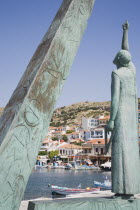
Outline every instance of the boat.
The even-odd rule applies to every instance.
[[[105,162],[105,163],[100,165],[100,168],[105,171],[111,171],[111,163],[112,162],[109,161]]]
[[[100,170],[100,168],[95,166],[81,165],[75,165],[73,169],[80,170]]]
[[[57,195],[55,194],[62,195],[66,195],[64,196],[68,195],[77,194],[83,193],[86,194],[84,193],[89,194],[96,193],[100,191],[100,187],[94,188],[87,187],[86,189],[76,188],[78,189],[73,188],[61,187],[51,184],[53,185],[49,185],[47,186],[52,188],[52,194],[55,195],[53,194]]]
[[[41,158],[37,160],[35,165],[35,169],[40,168],[47,168],[48,166],[46,162],[46,159],[41,159]]]
[[[72,169],[72,165],[69,163],[65,166],[65,170],[69,170]]]
[[[36,169],[47,168],[49,166],[47,165],[35,165],[34,168]]]
[[[65,166],[60,166],[62,165],[58,166],[49,166],[50,169],[65,169]]]
[[[105,179],[103,183],[95,181],[94,180],[94,185],[95,187],[99,187],[104,190],[111,190],[112,186],[112,184],[110,180],[106,179]]]
[[[65,169],[65,166],[63,165],[58,164],[58,162],[54,162],[53,165],[49,165],[49,168],[52,169]]]

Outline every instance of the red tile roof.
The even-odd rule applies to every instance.
[[[82,149],[82,147],[78,145],[70,144],[65,144],[63,145],[58,147],[58,148],[63,149]]]
[[[99,118],[99,120],[109,120],[110,118],[110,116],[106,116],[102,118]]]
[[[86,143],[99,144],[105,144],[105,139],[93,139],[89,141]]]

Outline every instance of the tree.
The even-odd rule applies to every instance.
[[[83,142],[80,142],[76,143],[78,142],[74,142],[72,143],[79,146],[83,146],[82,145]]]
[[[67,130],[66,133],[67,134],[73,133],[75,131],[71,130]]]
[[[65,135],[63,135],[62,138],[66,143],[68,141],[68,137]]]
[[[55,122],[51,122],[50,125],[50,126],[55,127]]]
[[[57,141],[58,139],[58,137],[52,137],[53,142],[54,141]]]
[[[60,122],[56,122],[55,126],[57,127],[61,126],[61,123]]]
[[[54,151],[50,151],[49,153],[49,157],[51,160],[54,156],[58,156],[59,152],[58,150]]]
[[[38,155],[40,156],[44,156],[47,155],[47,151],[39,151]]]

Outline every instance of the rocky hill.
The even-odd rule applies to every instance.
[[[99,115],[103,115],[108,116],[110,113],[110,101],[104,102],[91,102],[85,101],[87,102],[81,102],[73,104],[69,106],[66,106],[56,109],[53,114],[50,126],[55,126],[72,125],[77,125],[81,124],[82,117],[98,117]],[[139,110],[140,108],[140,98],[138,99],[139,105]]]
[[[65,106],[57,109],[54,111],[50,126],[72,125],[77,125],[81,124],[81,120],[83,116],[86,117],[96,117],[104,114],[105,116],[109,115],[110,111],[110,102],[91,102],[85,101],[87,102],[81,102],[73,104],[69,106]]]

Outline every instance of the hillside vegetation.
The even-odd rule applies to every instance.
[[[110,102],[90,102],[86,101],[88,102],[81,102],[73,104],[69,106],[65,106],[57,109],[55,110],[52,117],[51,124],[49,125],[54,126],[71,125],[77,125],[81,124],[82,117],[96,117],[103,114],[106,116],[110,114]]]
[[[55,110],[53,114],[52,119],[50,125],[58,127],[58,126],[71,125],[80,125],[81,123],[82,117],[98,117],[99,115],[103,115],[107,116],[110,115],[110,101],[104,102],[91,102],[85,101],[87,102],[81,102],[73,104],[68,106],[64,106]],[[139,110],[140,108],[140,98],[138,99],[139,105]]]

